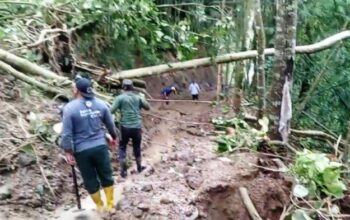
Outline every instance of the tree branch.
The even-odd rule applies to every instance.
[[[55,73],[51,71],[34,64],[27,60],[23,58],[17,56],[2,49],[0,49],[0,60],[6,63],[12,65],[9,67],[12,69],[16,71],[16,70],[11,67],[12,66],[14,66],[20,69],[25,72],[31,73],[31,74],[43,76],[45,78],[57,80],[60,83],[66,84],[67,82],[67,78],[65,77],[60,76]]]
[[[179,6],[198,6],[207,7],[211,7],[213,6],[208,6],[203,4],[197,3],[179,3],[177,4],[165,4],[157,5],[158,8],[170,7]]]
[[[257,60],[257,84],[258,102],[258,106],[259,110],[258,113],[258,117],[261,118],[264,116],[266,108],[266,91],[265,74],[265,69],[264,71],[265,63],[265,58],[264,53],[266,42],[263,22],[261,12],[261,5],[260,0],[255,0],[255,11],[256,9],[255,16],[255,29],[256,35],[257,53],[258,51]]]
[[[256,50],[251,50],[242,52],[232,53],[221,55],[214,58],[209,57],[196,59],[191,60],[182,62],[171,63],[154,66],[121,71],[117,73],[115,73],[112,77],[119,80],[120,79],[141,77],[164,73],[166,72],[194,68],[202,66],[206,66],[213,65],[213,63],[217,63],[217,64],[230,62],[247,59],[255,59],[258,54]],[[296,46],[296,53],[300,54],[305,53],[314,53],[326,49],[330,47],[336,43],[346,39],[350,38],[350,31],[348,30],[336,34],[321,41],[314,44],[301,46]],[[264,51],[265,56],[273,56],[275,52],[274,48],[269,48]]]
[[[25,5],[38,6],[38,4],[33,3],[29,2],[25,2],[11,1],[0,1],[0,4],[16,4]]]
[[[10,74],[23,81],[27,83],[35,86],[45,91],[49,92],[53,94],[60,94],[65,95],[65,92],[62,90],[60,90],[52,86],[38,81],[33,78],[26,75],[21,72],[18,71],[9,65],[2,61],[0,61],[0,69]]]
[[[297,136],[305,137],[309,137],[318,138],[323,140],[327,140],[333,142],[331,143],[336,143],[338,142],[338,138],[326,133],[322,131],[314,130],[301,130],[291,129],[291,133]],[[340,141],[339,144],[343,146],[347,146],[345,145],[347,144],[342,141]]]
[[[244,204],[247,209],[248,212],[252,220],[262,220],[262,219],[256,209],[252,201],[249,196],[249,194],[247,188],[243,187],[239,187],[240,194],[242,198]]]

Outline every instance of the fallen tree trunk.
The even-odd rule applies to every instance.
[[[338,138],[335,137],[322,131],[314,130],[301,130],[291,129],[291,133],[295,135],[295,136],[306,137],[312,137],[317,139],[326,140],[327,140],[333,143],[337,143],[338,142]],[[340,141],[339,144],[343,146],[343,147],[347,145],[344,141]]]
[[[258,54],[256,50],[252,50],[250,51],[238,52],[221,55],[214,58],[209,57],[190,60],[188,61],[164,64],[148,67],[134,69],[121,71],[112,75],[111,77],[118,80],[128,78],[134,78],[148,76],[178,70],[194,68],[202,66],[207,66],[211,65],[215,63],[217,64],[230,62],[247,59],[254,59]],[[336,34],[321,41],[314,44],[302,46],[298,46],[295,48],[297,54],[306,53],[314,53],[328,48],[340,41],[350,38],[350,31],[348,30]],[[275,52],[274,48],[269,48],[264,51],[265,56],[272,56]]]
[[[128,78],[135,78],[152,75],[164,73],[166,72],[184,69],[195,68],[201,66],[207,66],[215,63],[219,64],[224,63],[247,59],[254,59],[258,54],[256,50],[233,53],[218,56],[215,58],[203,58],[168,64],[163,64],[155,66],[122,71],[109,76],[113,81]],[[57,80],[59,84],[67,84],[71,82],[65,77],[60,76],[53,72],[37,65],[23,58],[17,56],[2,49],[0,49],[0,60],[25,72],[51,79]],[[312,53],[326,49],[338,42],[345,39],[350,38],[350,31],[343,31],[319,42],[314,44],[296,47],[296,53]],[[272,56],[275,52],[273,48],[269,48],[264,51],[265,56]]]
[[[6,72],[7,73],[12,75],[20,80],[21,80],[29,84],[37,87],[43,90],[53,94],[60,95],[67,97],[67,93],[63,90],[58,89],[53,86],[46,84],[36,80],[35,79],[24,74],[18,71],[11,66],[2,61],[0,61],[0,69]]]
[[[18,71],[8,64],[0,60],[0,70],[2,70],[7,73],[12,75],[18,79],[25,82],[29,84],[37,87],[40,89],[49,93],[69,99],[69,94],[68,90],[62,89],[56,86],[49,84],[41,82],[32,77],[30,77],[21,72]],[[111,102],[113,99],[113,97],[96,92],[95,91],[96,96],[106,101]],[[70,84],[73,82],[67,79],[65,80]]]
[[[109,75],[104,72],[103,68],[98,67],[91,64],[85,63],[87,62],[81,62],[81,61],[77,63],[79,64],[75,64],[75,67],[84,71],[86,71],[92,74],[100,79],[102,79],[107,83],[110,85],[115,85],[113,86],[121,87],[121,81],[113,78]],[[141,88],[146,88],[146,83],[144,80],[138,79],[131,79],[133,82],[134,86]]]
[[[0,49],[0,60],[4,62],[21,70],[21,71],[30,73],[34,75],[39,75],[44,77],[45,78],[57,80],[59,84],[68,84],[69,82],[67,78],[65,77],[60,76],[53,72],[31,62],[23,58],[17,56],[2,49]]]

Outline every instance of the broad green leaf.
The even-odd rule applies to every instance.
[[[297,186],[296,184],[293,190],[293,195],[300,198],[306,197],[309,193],[309,190],[305,187],[302,185],[298,184]]]
[[[85,9],[89,9],[92,8],[92,2],[90,0],[86,0],[83,5],[84,10]]]
[[[143,37],[140,37],[140,40],[143,44],[147,44],[146,38],[145,40]]]
[[[325,191],[333,195],[337,198],[339,198],[343,197],[343,191],[346,190],[346,186],[340,181],[335,181],[326,185],[327,189],[325,189]]]
[[[337,170],[330,168],[326,168],[323,173],[323,179],[326,184],[331,183],[335,180],[340,178],[340,174],[339,170]]]
[[[155,31],[156,34],[159,39],[163,37],[164,35],[165,34],[161,31]]]
[[[32,144],[27,144],[23,146],[20,150],[22,152],[29,155],[34,156],[35,156],[34,150],[33,149]]]
[[[331,167],[337,168],[342,166],[344,165],[338,162],[331,161],[330,163],[330,167]]]
[[[294,211],[291,217],[292,220],[312,220],[309,216],[304,210],[298,209]]]
[[[263,118],[258,120],[259,125],[261,126],[261,130],[266,133],[267,131],[268,133],[268,129],[269,121],[267,117],[263,117]]]
[[[325,168],[329,165],[329,160],[326,156],[322,154],[323,155],[318,155],[316,156],[316,160],[315,164],[316,168],[319,172],[323,172]]]

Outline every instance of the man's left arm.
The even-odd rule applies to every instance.
[[[70,109],[66,108],[65,108],[63,112],[63,129],[62,134],[61,147],[67,152],[73,152],[73,129],[72,114]]]
[[[113,139],[117,139],[118,136],[116,127],[115,126],[112,115],[107,106],[106,107],[105,111],[104,109],[103,118],[103,122],[107,129],[109,133],[112,137]]]

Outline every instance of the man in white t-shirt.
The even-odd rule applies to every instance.
[[[190,85],[189,86],[189,90],[192,96],[192,100],[198,100],[199,96],[200,88],[198,84],[194,81],[191,81]]]

